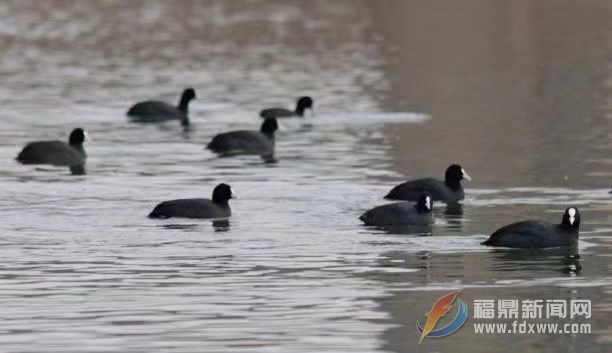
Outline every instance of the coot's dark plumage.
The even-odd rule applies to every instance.
[[[185,126],[189,125],[188,109],[190,101],[196,97],[195,90],[192,88],[186,88],[182,94],[178,106],[175,106],[164,102],[156,101],[148,101],[137,103],[128,110],[127,114],[132,122],[149,123],[154,123],[172,120],[180,120],[182,125]]]
[[[173,217],[190,218],[225,218],[231,216],[231,211],[228,203],[229,199],[234,198],[235,196],[230,186],[223,183],[216,186],[212,195],[212,200],[199,198],[189,199],[181,199],[165,201],[156,206],[148,216],[150,218],[159,218],[164,219]]]
[[[401,202],[384,205],[373,208],[369,210],[359,217],[366,225],[381,226],[402,226],[411,225],[418,226],[432,224],[434,220],[432,214],[432,200],[430,195],[425,193],[421,195],[417,203],[413,204],[408,202]]]
[[[274,134],[278,127],[277,120],[273,118],[269,118],[264,120],[259,131],[242,130],[229,132],[216,135],[207,146],[208,149],[221,155],[255,154],[264,157],[273,157],[275,141]]]
[[[78,168],[84,166],[87,157],[84,149],[83,144],[87,136],[86,132],[81,128],[76,128],[71,132],[68,143],[60,141],[39,141],[28,143],[17,156],[16,160],[23,164],[43,164],[57,166],[65,166]]]
[[[406,182],[396,186],[384,197],[390,199],[416,201],[424,192],[429,193],[434,201],[440,201],[448,203],[456,202],[464,198],[464,192],[461,184],[461,180],[465,179],[469,181],[470,177],[461,166],[457,164],[453,164],[446,169],[444,181],[431,178],[420,179]]]
[[[561,223],[557,224],[541,221],[525,221],[511,224],[503,227],[494,232],[482,245],[515,248],[547,248],[558,247],[575,244],[578,239],[580,222],[580,214],[576,208],[567,208],[564,213]]]
[[[291,110],[283,108],[271,108],[265,109],[260,112],[260,116],[263,118],[280,118],[299,117],[303,117],[307,109],[313,110],[313,101],[311,97],[307,96],[304,96],[297,99],[295,110]]]

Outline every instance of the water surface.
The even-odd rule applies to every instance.
[[[611,211],[612,122],[609,108],[610,8],[606,0],[584,4],[550,1],[473,1],[457,9],[446,2],[392,1],[80,1],[1,1],[0,5],[0,103],[0,211],[3,216],[0,228],[0,351],[13,352],[226,352],[414,352],[489,352],[493,344],[500,352],[607,352],[612,342]],[[422,320],[436,298],[458,288],[464,301],[491,298],[534,299],[589,299],[593,301],[592,335],[475,335],[469,324],[451,337],[417,344],[414,320]],[[404,234],[365,227],[356,219],[365,209],[379,204],[390,187],[409,178],[442,175],[446,166],[459,161],[473,177],[462,207],[435,206],[436,223],[429,234]],[[291,106],[293,97],[305,94],[315,97],[317,115],[309,124],[293,123],[278,133],[277,164],[267,164],[255,157],[217,158],[203,148],[214,134],[231,129],[258,129],[257,110],[269,105]],[[579,206],[583,220],[580,246],[576,252],[490,250],[479,245],[497,226],[531,217],[557,222],[567,205]],[[75,125],[87,128],[94,141],[86,146],[89,155],[87,176],[71,176],[67,170],[16,165],[13,158],[27,140],[64,139]],[[240,198],[231,202],[234,215],[226,224],[189,220],[152,221],[144,217],[157,202],[171,198],[208,197],[218,182],[230,182]],[[178,123],[146,127],[128,123],[123,113],[132,102],[152,98],[176,101],[183,87],[194,86],[201,98],[192,103],[193,129],[184,132]]]

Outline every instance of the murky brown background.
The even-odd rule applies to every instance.
[[[0,313],[0,352],[343,352],[608,352],[612,343],[611,294],[612,206],[612,119],[610,113],[611,1],[347,1],[101,1],[0,1]],[[471,310],[473,299],[589,299],[593,302],[592,335],[475,335],[471,319],[452,337],[425,340],[419,347],[415,327],[437,298],[457,288]],[[363,227],[356,217],[378,203],[392,185],[413,177],[438,176],[452,162],[460,162],[472,177],[462,208],[435,207],[436,222],[430,234],[399,234]],[[291,106],[295,97],[305,94],[314,96],[317,116],[306,127],[294,122],[278,134],[276,165],[264,165],[256,158],[218,158],[202,148],[215,133],[232,129],[258,129],[258,110],[269,105]],[[568,204],[581,208],[581,245],[576,252],[490,250],[479,245],[497,226],[533,217],[556,222]],[[74,126],[86,127],[94,140],[88,147],[88,175],[76,178],[64,170],[18,166],[12,158],[28,140],[64,139]],[[208,196],[214,184],[225,181],[239,193],[228,228],[195,221],[154,222],[143,217],[161,199]],[[155,98],[174,102],[184,87],[194,86],[200,98],[190,106],[194,130],[184,133],[178,124],[143,126],[128,123],[124,112],[133,102]]]
[[[611,3],[607,1],[591,1],[584,3],[568,1],[470,1],[460,6],[444,1],[427,2],[383,1],[375,11],[374,22],[384,35],[388,70],[393,84],[386,104],[430,113],[436,118],[422,130],[412,132],[416,135],[425,135],[435,142],[428,160],[437,160],[441,154],[459,160],[470,159],[470,169],[476,169],[481,182],[487,185],[507,185],[508,180],[515,180],[524,185],[593,186],[610,184],[609,159],[596,157],[610,147],[609,88],[609,20]],[[420,159],[409,152],[410,146],[397,144],[397,148],[407,152],[398,162],[406,173],[410,171],[408,163]],[[403,143],[409,143],[414,135],[407,135],[410,128],[400,131]]]

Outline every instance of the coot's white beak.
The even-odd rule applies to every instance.
[[[87,131],[84,131],[84,141],[89,142],[91,142],[92,141],[90,136]]]
[[[472,180],[468,173],[462,168],[462,175],[463,179],[468,180],[466,181],[470,181]]]
[[[230,190],[231,198],[234,199],[238,198],[236,194],[233,189],[234,188],[230,188]]]
[[[306,118],[307,118],[315,116],[315,114],[313,108],[307,108],[304,110],[303,117]]]
[[[426,196],[425,203],[425,207],[429,210],[431,210],[432,207],[431,202],[431,198],[428,196]]]
[[[575,221],[576,210],[573,208],[571,208],[568,210],[569,218],[570,225],[573,225]]]

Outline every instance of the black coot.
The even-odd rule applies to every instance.
[[[230,198],[235,198],[233,191],[229,185],[223,183],[216,186],[212,195],[212,200],[199,198],[191,199],[181,199],[165,201],[157,205],[148,216],[150,218],[157,218],[164,219],[173,217],[190,218],[226,218],[231,216],[231,211],[228,202]]]
[[[432,207],[433,201],[429,194],[426,193],[421,195],[417,203],[413,204],[408,202],[401,202],[384,205],[373,208],[369,210],[359,217],[366,225],[381,226],[419,226],[432,224],[434,221],[432,214]]]
[[[150,101],[140,102],[131,107],[127,112],[127,114],[131,121],[142,123],[155,123],[178,119],[184,127],[189,125],[188,109],[190,101],[196,97],[195,90],[192,88],[186,88],[182,94],[178,106],[175,106],[164,102],[156,101]]]
[[[41,164],[57,166],[65,166],[70,167],[74,174],[83,174],[87,156],[82,144],[87,140],[87,134],[85,130],[81,128],[75,128],[70,134],[68,143],[60,141],[39,141],[28,143],[17,156],[16,160],[23,164]]]
[[[282,118],[299,117],[303,117],[307,109],[313,110],[313,101],[311,97],[307,96],[304,96],[297,99],[295,110],[291,110],[283,108],[271,108],[265,109],[260,112],[260,116],[263,118]]]
[[[218,154],[225,156],[248,154],[260,155],[265,159],[272,159],[274,155],[274,151],[275,139],[274,135],[278,127],[277,120],[273,118],[269,118],[264,120],[259,131],[241,130],[222,133],[215,136],[206,148]]]
[[[425,192],[430,194],[434,201],[440,201],[448,203],[456,202],[464,198],[464,192],[461,184],[461,180],[465,179],[469,181],[470,177],[461,166],[457,164],[453,164],[446,169],[444,182],[433,178],[425,178],[406,182],[396,186],[384,197],[388,199],[415,201]]]
[[[580,222],[581,218],[577,208],[567,208],[564,213],[561,223],[557,224],[541,221],[526,221],[514,223],[503,227],[494,232],[482,245],[515,248],[547,248],[558,247],[575,244],[578,239]]]

